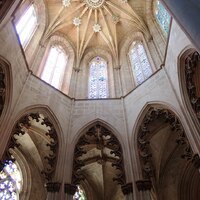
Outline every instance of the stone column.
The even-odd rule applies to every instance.
[[[133,200],[133,194],[132,196],[133,191],[133,187],[132,183],[128,183],[126,184],[121,186],[122,191],[125,196],[126,196],[126,200]]]
[[[65,200],[73,200],[73,196],[76,192],[77,190],[77,186],[75,185],[66,183],[65,185],[64,183],[64,191],[66,195],[64,196],[66,196]]]
[[[137,188],[141,195],[142,200],[151,200],[150,189],[151,191],[152,185],[152,184],[150,180],[138,180],[140,181],[136,181]]]
[[[186,34],[197,48],[200,52],[200,0],[161,0],[168,10],[173,17],[178,23]]]
[[[120,72],[121,67],[120,65],[114,68],[114,71],[115,69],[114,74],[115,77],[114,78],[115,96],[120,97],[123,95],[122,83],[121,78],[121,70]],[[117,86],[117,91],[116,89]]]
[[[45,186],[46,188],[48,193],[47,194],[47,200],[55,200],[59,199],[58,197],[58,193],[60,189],[61,183],[55,182],[48,182],[48,184],[47,182]]]

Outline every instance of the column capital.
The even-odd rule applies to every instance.
[[[120,70],[121,69],[121,65],[118,65],[113,68],[116,70]]]
[[[152,184],[150,180],[138,180],[137,182],[136,180],[136,185],[138,189],[138,191],[142,191],[151,190],[152,186]]]
[[[66,193],[70,195],[74,195],[76,193],[77,187],[77,186],[73,184],[65,183],[64,185],[64,189],[65,193]]]
[[[80,70],[80,68],[79,67],[75,67],[73,68],[75,72],[79,72]]]
[[[133,192],[133,184],[132,183],[128,183],[126,184],[121,186],[122,191],[124,195],[127,195]]]
[[[45,184],[45,186],[47,190],[47,192],[56,193],[54,192],[59,192],[61,184],[62,183],[56,182],[49,182]]]

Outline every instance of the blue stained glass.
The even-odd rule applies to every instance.
[[[138,41],[139,42],[134,42],[130,51],[129,55],[132,68],[136,83],[138,85],[140,84],[145,80],[152,74],[152,70],[148,59],[144,48],[142,43]]]
[[[88,86],[88,97],[93,99],[98,98],[107,98],[108,96],[108,91],[107,74],[107,64],[105,60],[100,57],[95,57],[90,63],[89,81]]]
[[[160,2],[161,1],[157,1],[156,4],[155,15],[158,22],[162,30],[164,31],[165,35],[167,35],[169,31],[170,20],[171,18],[169,14],[164,7]]]
[[[18,200],[19,198],[19,193],[22,187],[22,177],[20,172],[16,164],[10,160],[5,162],[3,170],[0,173],[0,199],[3,200]]]

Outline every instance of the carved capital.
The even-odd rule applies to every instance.
[[[116,70],[120,70],[121,69],[121,65],[117,65],[119,66],[115,66],[114,69]]]
[[[74,195],[75,194],[77,190],[77,186],[73,184],[69,184],[68,183],[64,184],[64,189],[65,193],[66,193],[70,195]]]
[[[75,67],[73,68],[75,72],[79,72],[80,70],[80,68],[79,67]]]
[[[121,186],[122,191],[124,195],[127,195],[133,192],[133,187],[132,183],[128,183],[126,184]]]
[[[54,192],[59,192],[61,184],[62,183],[54,182],[49,182],[45,184],[45,186],[47,190],[47,192],[56,193]]]
[[[144,191],[151,190],[152,186],[152,184],[150,180],[139,180],[135,182],[137,183],[136,184],[138,191]]]

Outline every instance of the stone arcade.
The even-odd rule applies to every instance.
[[[199,200],[200,192],[200,81],[200,43],[199,34],[200,14],[199,1],[175,0],[44,0],[0,0],[0,189],[0,200],[144,200]]]

